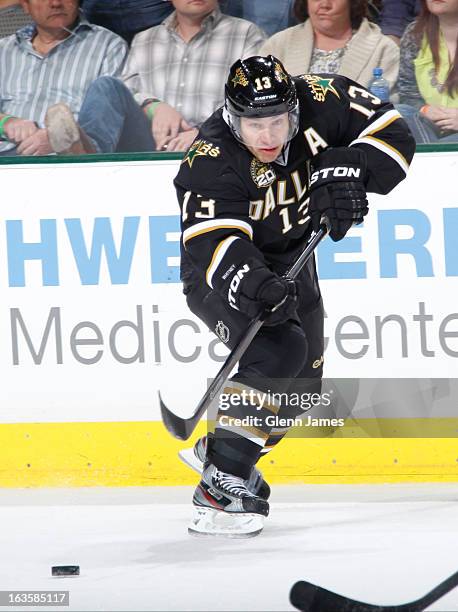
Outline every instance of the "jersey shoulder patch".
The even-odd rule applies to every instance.
[[[175,183],[193,192],[215,198],[240,198],[243,190],[237,170],[241,153],[237,142],[229,131],[221,116],[221,112],[216,111],[202,126],[195,140],[183,158]]]
[[[324,74],[303,74],[296,78],[306,84],[306,88],[314,101],[321,103],[325,102],[328,97],[334,96],[339,99],[341,98],[341,93],[336,85],[336,75]]]
[[[182,161],[183,164],[188,164],[191,169],[196,159],[204,157],[205,158],[218,158],[221,154],[221,150],[219,146],[205,139],[198,137],[192,144]]]

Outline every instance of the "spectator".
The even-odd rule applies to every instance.
[[[82,8],[89,22],[102,26],[116,33],[121,36],[130,44],[134,36],[138,33],[144,30],[159,24],[174,10],[169,0],[82,0]]]
[[[303,23],[278,33],[266,41],[260,49],[260,54],[265,55],[272,54],[280,59],[289,73],[295,75],[310,72],[336,73],[352,79],[368,87],[373,76],[373,68],[381,67],[385,77],[393,88],[397,79],[399,60],[399,50],[395,43],[381,33],[380,28],[366,18],[367,0],[295,0],[295,11],[298,18]]]
[[[0,0],[0,9],[9,7],[14,5],[18,5],[20,3],[19,0]]]
[[[443,142],[458,142],[458,0],[444,0],[440,2],[432,0],[422,0],[421,13],[414,23],[408,26],[401,40],[401,60],[398,85],[400,103],[398,109],[406,120],[418,143]]]
[[[100,27],[92,25],[79,17],[78,0],[21,0],[22,7],[32,17],[34,24],[21,29],[16,34],[0,40],[0,155],[45,155],[55,152],[68,152],[75,153],[112,151],[122,144],[122,150],[150,150],[154,148],[147,119],[126,87],[116,78],[121,72],[127,53],[127,45],[120,37]]]
[[[414,20],[420,9],[420,0],[383,0],[381,9],[380,24],[383,34],[389,36],[399,45],[402,36],[408,24]]]
[[[297,19],[295,18],[293,10],[294,0],[221,0],[220,5],[222,12],[228,15],[245,19],[254,23],[260,27],[269,36],[286,28],[297,24]]]
[[[175,10],[162,24],[140,33],[134,38],[123,75],[125,82],[152,120],[152,133],[158,149],[181,151],[187,150],[197,134],[197,129],[224,101],[224,82],[230,67],[238,58],[255,55],[265,36],[257,26],[249,22],[221,14],[217,0],[201,0],[197,3],[186,0],[172,0]]]

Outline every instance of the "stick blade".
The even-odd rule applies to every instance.
[[[379,612],[387,610],[387,607],[363,603],[332,592],[324,588],[305,581],[298,581],[292,587],[290,593],[290,602],[294,607],[303,612],[321,612],[325,611],[352,612]]]
[[[180,440],[187,440],[191,435],[194,429],[193,423],[193,419],[185,419],[176,415],[171,411],[167,407],[163,401],[160,393],[158,393],[162,419],[164,425],[171,435]]]

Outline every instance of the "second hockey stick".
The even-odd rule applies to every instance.
[[[187,440],[191,435],[200,419],[216,396],[218,395],[233,369],[243,355],[262,326],[269,313],[268,311],[261,311],[250,323],[244,335],[230,353],[225,362],[203,396],[193,414],[188,418],[184,418],[177,415],[166,406],[159,392],[159,399],[163,423],[169,432],[175,437],[182,440]],[[318,244],[329,232],[326,222],[322,222],[318,231],[312,234],[306,245],[301,253],[285,275],[287,279],[295,279],[311,256]]]
[[[300,581],[294,584],[290,593],[290,601],[292,605],[302,612],[321,612],[324,610],[335,610],[341,612],[421,612],[429,606],[458,585],[458,572],[456,572],[419,599],[403,604],[386,606],[366,603],[348,598],[346,596],[335,593],[324,588],[305,581]]]

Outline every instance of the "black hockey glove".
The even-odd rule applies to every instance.
[[[353,224],[360,224],[368,211],[368,204],[365,187],[366,163],[366,155],[361,149],[345,147],[326,149],[312,164],[312,171],[310,183],[310,196],[309,211],[314,231],[319,229],[321,218],[324,214],[330,221],[330,236],[335,241],[341,240],[346,234]]]
[[[227,296],[230,305],[244,313],[250,318],[254,318],[263,308],[274,311],[265,319],[265,325],[274,326],[284,322],[294,316],[297,305],[298,286],[296,281],[283,279],[271,271],[262,263],[254,259],[250,259],[233,274],[229,287]]]

